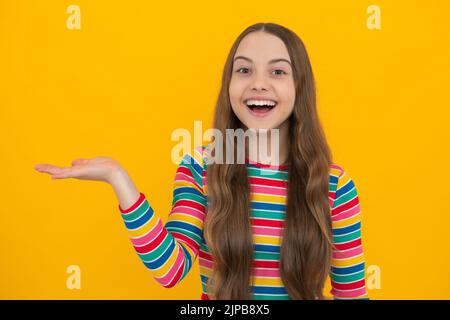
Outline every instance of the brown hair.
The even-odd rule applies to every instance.
[[[291,59],[296,92],[295,106],[292,113],[289,117],[288,194],[280,256],[280,270],[283,283],[291,299],[323,299],[323,288],[330,269],[332,244],[330,205],[328,201],[329,179],[329,167],[331,163],[331,153],[319,120],[316,104],[315,82],[310,62],[303,42],[294,32],[282,26],[272,23],[257,23],[244,30],[238,37],[231,48],[224,67],[221,87],[215,109],[214,127],[222,132],[224,139],[228,139],[225,130],[242,128],[242,124],[232,110],[228,90],[232,74],[233,59],[240,42],[247,34],[257,31],[263,31],[278,37],[285,43]],[[214,268],[207,284],[208,292],[211,299],[238,300],[251,300],[250,284],[253,252],[253,246],[250,219],[249,183],[245,164],[235,163],[223,164],[213,163],[207,165],[208,210],[204,225],[204,236],[214,261]]]

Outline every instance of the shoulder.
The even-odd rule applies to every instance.
[[[329,188],[335,191],[337,186],[338,180],[339,182],[339,177],[343,174],[344,170],[343,168],[338,165],[332,162],[329,168],[330,185],[331,187]]]
[[[330,204],[332,208],[338,206],[341,202],[358,201],[354,199],[358,197],[358,196],[355,184],[349,173],[341,166],[335,163],[331,163],[330,168],[329,193]]]
[[[180,166],[186,166],[193,170],[197,173],[201,175],[202,172],[204,168],[206,162],[205,157],[205,146],[198,146],[193,149],[193,151],[185,153],[181,161]]]
[[[345,186],[349,184],[353,184],[353,181],[349,173],[341,166],[335,163],[332,163],[329,168],[330,168],[329,172],[330,178],[330,184],[334,184],[335,188],[334,190],[338,190]]]
[[[206,174],[206,155],[205,146],[199,146],[184,154],[178,167],[177,172],[182,174],[190,179],[192,179],[201,191],[204,191],[204,187]]]

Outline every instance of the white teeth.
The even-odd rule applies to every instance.
[[[255,105],[262,106],[266,105],[271,106],[275,106],[276,104],[276,102],[275,101],[267,100],[247,100],[246,103],[248,105]]]

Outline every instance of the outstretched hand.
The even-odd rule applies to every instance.
[[[73,178],[85,180],[103,181],[109,183],[114,172],[115,172],[121,168],[120,164],[115,160],[109,157],[96,157],[91,159],[79,158],[72,161],[72,166],[68,167],[60,167],[49,164],[37,164],[34,168],[39,172],[47,173],[51,175],[52,179],[58,179]]]

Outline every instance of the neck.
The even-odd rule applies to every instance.
[[[267,133],[256,133],[257,138],[256,145],[249,149],[248,142],[246,142],[246,153],[248,157],[252,162],[256,162],[264,164],[268,164],[276,166],[281,165],[287,165],[289,147],[288,130],[288,121],[286,121],[278,128],[278,135],[271,131],[272,130],[267,130]],[[264,149],[265,140],[267,144]],[[259,147],[263,146],[263,148]]]

